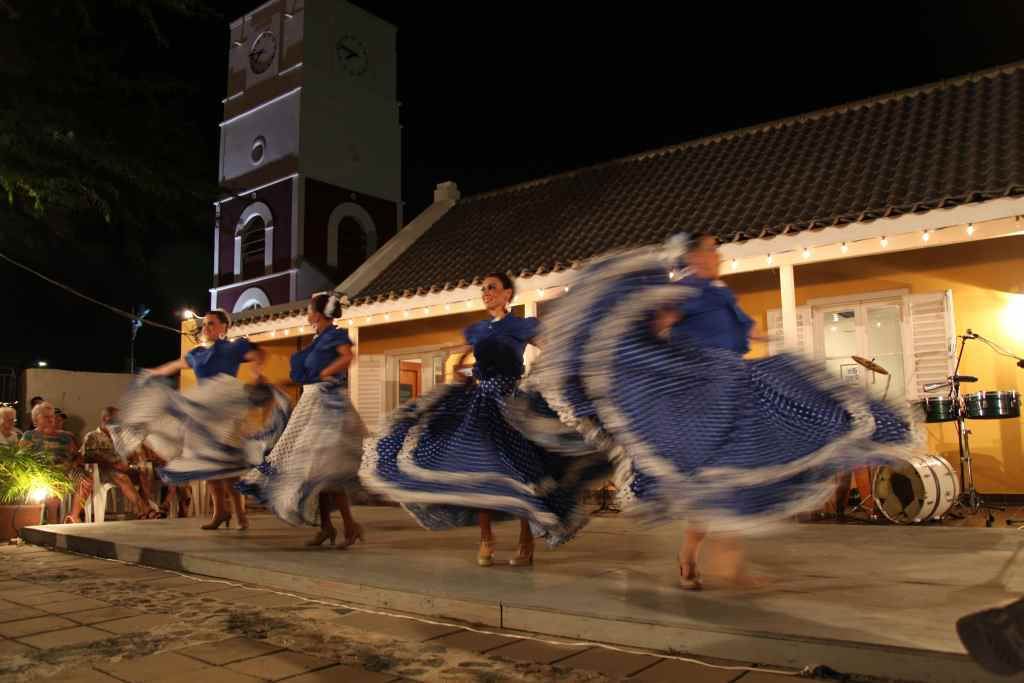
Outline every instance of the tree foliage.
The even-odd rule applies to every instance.
[[[202,305],[210,279],[213,215],[211,203],[218,195],[217,178],[218,121],[226,67],[227,17],[251,8],[253,2],[207,2],[203,0],[0,0],[0,251],[96,297],[124,308],[143,302],[154,308],[154,317],[168,322],[175,306]],[[44,348],[51,338],[81,334],[73,343],[89,344],[100,322],[116,323],[99,310],[75,311],[81,320],[55,321],[41,312],[37,294],[47,299],[45,306],[75,308],[77,301],[22,274],[0,270],[0,289],[15,289],[15,319],[22,317],[33,336],[6,340],[9,351],[32,347],[42,358],[58,352]],[[178,341],[165,335],[140,335],[142,345],[161,339],[153,361],[175,350]],[[115,352],[92,369],[120,369],[125,350],[118,335]],[[88,351],[106,355],[111,344],[98,341]],[[169,263],[163,255],[175,254],[182,263]]]

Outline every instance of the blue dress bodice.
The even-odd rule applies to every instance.
[[[671,337],[674,341],[681,333],[703,345],[731,350],[742,355],[749,351],[749,334],[754,322],[740,307],[732,291],[722,281],[703,279],[692,274],[679,280],[677,284],[697,290],[697,294],[684,301],[678,308],[683,318],[672,327]]]
[[[239,367],[245,360],[245,355],[255,347],[246,339],[242,338],[232,342],[221,339],[216,341],[210,346],[202,346],[194,348],[186,354],[186,361],[193,370],[199,380],[211,378],[219,374],[226,374],[232,376],[237,376]]]
[[[524,318],[507,315],[503,319],[481,321],[469,326],[464,332],[465,340],[472,346],[476,364],[473,371],[475,377],[484,378],[499,375],[518,378],[524,373],[523,356],[526,347],[536,334],[539,323],[537,318]]]
[[[310,384],[320,382],[320,373],[337,359],[339,355],[337,348],[344,345],[351,345],[351,340],[346,330],[332,326],[316,336],[310,345],[292,355],[290,376],[293,381],[299,384]],[[336,377],[340,380],[344,380],[347,375],[347,369]]]

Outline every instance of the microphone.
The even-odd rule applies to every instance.
[[[973,332],[969,327],[966,331],[966,333],[963,338],[966,339],[977,339],[978,335],[974,333]]]

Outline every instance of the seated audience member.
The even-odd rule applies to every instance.
[[[101,483],[112,483],[119,488],[136,511],[139,518],[151,519],[159,517],[159,513],[144,501],[133,485],[129,473],[130,467],[116,452],[108,428],[109,423],[116,418],[117,408],[108,405],[101,413],[99,427],[85,435],[82,452],[86,463],[95,463],[99,469]]]
[[[36,404],[31,413],[33,423],[36,427],[23,433],[20,443],[26,444],[48,453],[55,463],[61,466],[72,480],[74,491],[71,511],[64,519],[64,523],[76,523],[80,520],[85,500],[92,494],[92,482],[90,474],[83,465],[80,454],[74,447],[75,441],[72,434],[57,429],[54,409],[52,405],[44,401]]]

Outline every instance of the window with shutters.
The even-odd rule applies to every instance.
[[[266,230],[266,223],[260,215],[253,215],[245,225],[241,234],[241,258],[242,276],[246,279],[261,276],[267,272],[265,264]]]
[[[874,396],[910,400],[923,397],[923,384],[943,381],[952,372],[955,343],[951,291],[917,294],[898,292],[869,293],[812,302],[797,309],[799,351],[822,362],[828,373],[842,381],[861,386]],[[777,353],[783,349],[781,310],[768,311],[769,353]],[[869,359],[889,372],[885,375],[868,370],[853,360],[854,356]]]
[[[378,433],[382,427],[385,414],[385,375],[386,359],[385,355],[363,354],[358,354],[356,361],[357,380],[355,390],[352,394],[351,399],[364,423],[369,433]]]

